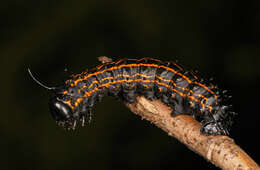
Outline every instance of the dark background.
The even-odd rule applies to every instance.
[[[260,44],[260,1],[212,0],[184,0],[180,1],[172,0],[158,1],[154,0],[104,1],[88,1],[34,0],[18,1],[20,0],[0,1],[0,47],[1,99],[0,140],[1,151],[0,161],[1,169],[101,169],[157,169],[218,169],[200,157],[182,144],[148,122],[133,114],[121,103],[110,97],[105,98],[103,102],[97,104],[95,108],[94,121],[86,127],[73,132],[67,132],[57,126],[51,117],[48,107],[49,92],[37,85],[29,76],[26,70],[29,66],[37,77],[50,86],[58,85],[71,74],[80,72],[99,64],[96,57],[102,55],[128,57],[142,57],[146,56],[155,57],[164,60],[177,60],[186,68],[190,70],[197,70],[205,77],[214,77],[219,87],[228,90],[233,97],[232,102],[234,109],[239,115],[231,132],[231,136],[256,162],[260,163],[259,136],[259,128],[260,114],[259,110]]]

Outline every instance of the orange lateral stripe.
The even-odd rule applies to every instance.
[[[100,83],[108,79],[115,79],[119,77],[131,77],[140,76],[148,78],[153,77],[153,76],[150,76],[139,73],[137,73],[133,75],[118,75],[114,77],[106,77],[100,80]],[[193,94],[194,92],[192,90],[178,86],[177,85],[173,80],[171,80],[165,79],[157,75],[154,76],[156,77],[164,81],[166,81],[170,82],[176,87],[181,89],[185,91],[185,90],[188,91]],[[90,89],[94,84],[98,84],[98,80],[97,82],[96,80],[92,82],[89,87]],[[207,101],[208,99],[208,98],[202,95],[198,96],[201,97]]]
[[[185,91],[188,91],[193,94],[194,92],[191,90],[183,87],[177,86],[177,85],[173,80],[169,80],[161,77],[162,76],[154,75],[156,76],[151,76],[139,73],[137,73],[133,75],[118,75],[114,77],[106,77],[100,80],[100,84],[101,83],[106,80],[109,79],[115,79],[119,77],[134,77],[139,76],[148,78],[155,77],[156,77],[161,80],[165,81],[170,82],[176,87],[181,89]],[[97,82],[96,80],[92,82],[89,87],[90,89],[94,84],[98,84],[98,80]],[[208,98],[202,95],[198,96],[201,97],[207,101],[208,99]]]
[[[98,71],[94,73],[89,74],[82,78],[80,78],[76,80],[75,80],[74,84],[77,85],[78,82],[85,80],[92,76],[96,75],[101,74],[107,71],[110,71],[122,68],[123,67],[134,67],[143,66],[159,68],[163,68],[174,73],[179,75],[185,79],[190,85],[191,81],[192,80],[190,80],[184,75],[178,72],[173,69],[162,65],[160,66],[161,65],[151,64],[146,64],[141,63],[137,64],[123,64],[119,66],[115,66],[101,71]]]
[[[97,91],[98,91],[99,87],[109,87],[109,85],[119,83],[127,82],[131,82],[135,81],[139,82],[141,81],[147,83],[152,83],[150,82],[156,83],[163,86],[167,87],[173,91],[174,91],[180,95],[184,97],[186,96],[190,98],[192,100],[196,102],[201,104],[202,108],[205,108],[205,104],[200,101],[193,96],[190,96],[179,91],[173,88],[169,85],[162,83],[156,80],[148,80],[136,79],[134,80],[119,80],[111,82],[110,82],[103,84],[100,85],[94,89],[88,92],[86,92],[83,96],[84,98],[89,96],[93,93]],[[212,107],[208,105],[206,106],[210,109],[210,113],[212,111]],[[76,105],[78,105],[77,100],[75,104]],[[82,101],[81,99],[80,103]]]
[[[215,99],[217,99],[217,97],[216,94],[206,86],[198,82],[195,81],[194,84],[196,84],[204,88],[205,89],[210,92],[210,93],[213,94]],[[216,100],[217,101],[217,100]]]
[[[193,82],[186,76],[169,67],[163,66],[165,65],[151,64],[147,64],[140,63],[136,64],[123,64],[118,66],[114,66],[110,68],[104,70],[89,74],[85,76],[74,81],[74,85],[72,82],[71,86],[77,85],[78,82],[85,80],[92,76],[104,73],[104,72],[119,69],[123,67],[136,67],[143,66],[159,68],[163,68],[180,76],[186,80],[189,84],[193,83],[198,85],[203,88],[207,91],[213,94],[214,98],[217,99],[217,97],[215,93],[206,86],[200,83],[195,81]],[[175,86],[175,87],[180,88],[184,90],[188,90],[192,93],[195,93],[191,90],[176,86],[176,83],[174,81],[165,79],[159,76],[155,75],[156,76],[160,79],[166,81],[171,81]],[[118,64],[124,60],[129,60],[140,61],[148,58],[143,58],[141,59],[122,59],[115,62],[114,63]],[[109,63],[105,63],[101,65],[96,67],[96,69],[100,69],[100,68]],[[100,81],[104,81],[106,79],[112,79],[116,77],[108,77],[110,78],[105,78]],[[86,92],[88,96],[90,96],[92,92],[91,90],[90,92]],[[148,76],[149,77],[148,75],[140,74],[139,72],[139,75],[144,77]],[[202,95],[199,96],[202,97],[206,100],[209,99]],[[97,81],[93,81],[91,85],[92,87],[94,82],[97,83]],[[153,59],[153,60],[161,62],[161,60]],[[127,76],[125,75],[118,75],[118,77],[121,76]],[[107,83],[106,87],[108,87],[110,85]],[[177,91],[175,89],[171,88],[173,91]],[[211,106],[209,106],[208,107],[211,111]],[[166,86],[167,87],[169,85],[164,84],[164,86]],[[129,80],[127,81],[130,82],[134,80]],[[191,98],[195,98],[192,96],[188,97]],[[142,80],[143,82],[147,82],[141,79],[139,80]],[[178,65],[176,64],[174,65],[178,67]],[[179,91],[177,93],[181,95]],[[204,104],[200,102],[203,106]],[[113,64],[113,62],[111,63],[108,64]],[[159,84],[160,84],[160,82],[156,83]],[[153,81],[148,81],[151,82]]]
[[[104,66],[107,65],[112,64],[115,63],[113,64],[118,64],[123,61],[125,60],[132,61],[141,61],[145,59],[146,59],[148,58],[134,59],[122,58],[124,59],[121,59],[115,62],[110,62],[101,64],[95,67],[96,69],[100,69]],[[161,60],[150,58],[148,59],[156,61],[161,62]]]
[[[97,68],[95,69],[100,69],[104,66],[107,65],[112,64],[115,63],[113,64],[118,64],[123,61],[125,60],[129,60],[132,61],[130,60],[135,61],[141,61],[145,59],[149,59],[147,58],[135,59],[130,59],[125,58],[121,59],[115,62],[112,62],[101,64],[95,67],[94,69]],[[149,58],[150,59],[157,61],[161,61],[160,60]],[[82,74],[81,72],[79,75],[78,73],[75,77]],[[88,72],[86,71],[87,72],[83,72],[83,74]],[[86,78],[84,77],[82,80],[83,80]],[[103,71],[107,71],[109,70],[105,70]],[[86,80],[88,78],[87,76]],[[101,73],[103,73],[102,71]]]
[[[76,80],[75,80],[74,84],[77,85],[78,82],[85,80],[92,76],[100,74],[107,71],[110,71],[122,68],[123,67],[131,67],[146,66],[150,66],[158,68],[163,68],[176,74],[177,74],[183,78],[190,84],[192,83],[190,79],[186,76],[180,73],[173,69],[162,65],[152,64],[146,64],[141,63],[137,64],[124,64],[119,66],[115,66],[104,70],[102,71],[98,71],[94,73],[86,75],[86,76],[80,79]],[[153,60],[156,61],[161,62],[161,60],[150,58],[133,59],[129,59],[125,58],[126,59],[121,59],[114,63],[117,64],[125,60],[141,61],[147,59]],[[207,87],[204,85],[198,82],[194,81],[193,83],[198,85],[202,87],[208,91],[213,95],[217,103],[217,97],[215,93]],[[109,63],[104,63],[97,67],[96,68],[100,69],[100,68]],[[179,66],[175,63],[176,66],[182,68]],[[114,62],[112,62],[108,64],[112,64]],[[196,76],[195,78],[197,78]]]

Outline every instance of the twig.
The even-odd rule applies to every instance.
[[[211,135],[203,135],[200,131],[201,124],[189,116],[181,115],[173,117],[170,115],[171,109],[163,104],[158,100],[154,101],[150,101],[142,97],[138,97],[136,103],[132,104],[126,103],[127,107],[129,107],[131,111],[140,116],[144,119],[150,121],[163,130],[169,134],[167,135],[174,137],[183,143],[195,152],[199,154],[212,163],[216,166],[226,170],[260,170],[259,166],[238,146],[234,143],[233,139],[226,136],[218,135],[215,136]]]

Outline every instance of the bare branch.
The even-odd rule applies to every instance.
[[[203,135],[200,131],[201,124],[189,116],[181,115],[173,117],[170,115],[171,109],[163,104],[158,100],[154,101],[150,101],[142,97],[138,97],[136,103],[132,104],[126,103],[127,107],[129,107],[131,111],[140,116],[144,119],[150,121],[163,130],[169,134],[167,135],[174,137],[183,143],[195,152],[199,154],[212,163],[216,166],[226,170],[260,170],[259,166],[238,146],[234,143],[233,139],[226,136],[218,135],[215,136],[211,135]]]

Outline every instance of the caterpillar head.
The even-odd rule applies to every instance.
[[[75,118],[74,120],[72,109],[66,104],[58,98],[56,97],[54,97],[50,99],[49,104],[51,114],[53,118],[58,124],[60,126],[62,126],[68,129],[73,128],[71,129],[75,129],[75,127],[77,122]]]
[[[50,87],[46,86],[36,79],[32,74],[29,68],[28,67],[28,71],[30,75],[36,83],[48,90],[52,91],[54,95],[50,100],[49,103],[50,111],[53,118],[57,123],[58,125],[63,127],[66,129],[72,129],[74,130],[78,122],[82,122],[81,123],[83,127],[85,124],[85,119],[84,115],[79,115],[78,113],[74,113],[71,107],[61,99],[59,97],[61,93],[62,89],[63,88],[55,87]]]
[[[91,117],[91,109],[87,109],[84,107],[78,105],[73,102],[69,94],[64,95],[64,91],[68,91],[64,88],[59,88],[54,91],[54,96],[50,99],[49,104],[50,111],[53,118],[57,123],[58,125],[63,127],[69,130],[72,129],[74,130],[77,125],[78,124],[82,124],[80,125],[85,126],[85,113],[87,112],[89,113],[88,118],[90,123]]]

